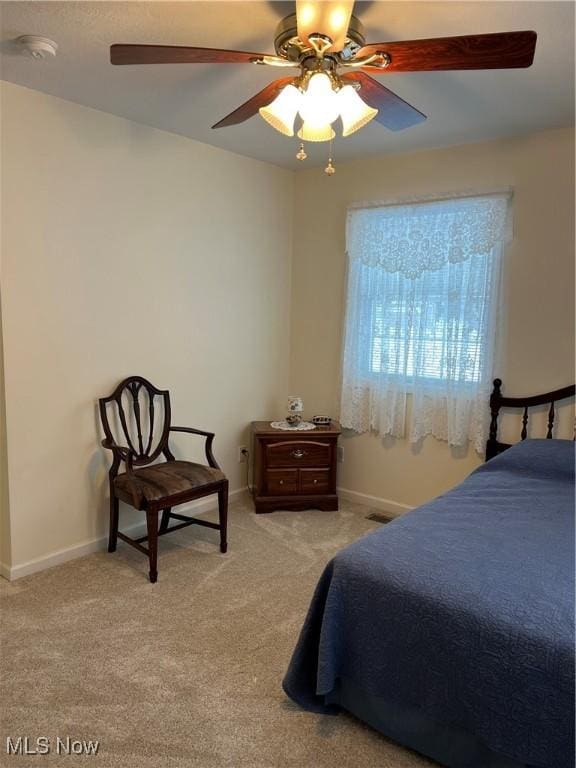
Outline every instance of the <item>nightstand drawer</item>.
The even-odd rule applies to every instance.
[[[302,469],[300,472],[300,491],[307,494],[314,493],[327,493],[330,489],[330,469]]]
[[[291,441],[271,443],[266,444],[266,463],[268,467],[317,467],[330,466],[331,451],[329,442],[325,442],[306,440],[308,441]]]
[[[297,493],[298,489],[298,470],[266,470],[266,490],[269,495],[281,495],[293,493]]]

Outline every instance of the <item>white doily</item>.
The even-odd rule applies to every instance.
[[[299,423],[298,425],[291,425],[285,420],[281,421],[271,422],[270,426],[275,429],[283,430],[288,431],[296,431],[311,430],[315,429],[315,425],[313,423],[304,421]]]

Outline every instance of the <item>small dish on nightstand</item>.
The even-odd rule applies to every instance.
[[[316,415],[318,416],[313,416],[311,420],[314,425],[318,426],[330,426],[332,421],[331,417],[320,415]]]

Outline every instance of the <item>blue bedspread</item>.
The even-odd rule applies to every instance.
[[[460,486],[349,545],[330,562],[320,580],[284,682],[285,692],[300,705],[315,711],[330,712],[329,696],[344,679],[363,692],[418,710],[436,722],[471,734],[497,753],[527,765],[542,768],[574,768],[574,442],[559,440],[526,440],[475,470]]]

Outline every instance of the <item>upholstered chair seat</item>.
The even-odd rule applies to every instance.
[[[124,473],[118,474],[114,480],[114,488],[116,496],[122,500],[140,510],[144,510],[153,502],[163,499],[167,505],[171,498],[194,489],[199,490],[206,486],[226,480],[224,473],[221,470],[204,465],[185,461],[171,461],[133,470],[131,474]]]

